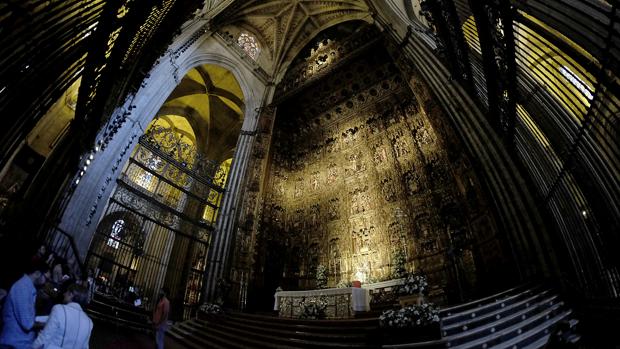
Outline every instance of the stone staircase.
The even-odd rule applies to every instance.
[[[375,348],[379,346],[375,341],[378,337],[378,319],[324,320],[301,320],[280,318],[273,316],[246,314],[233,312],[220,317],[203,320],[195,319],[178,324],[169,330],[168,335],[175,339],[188,348],[352,348]]]
[[[557,324],[566,321],[573,329],[578,321],[571,318],[572,310],[567,308],[558,295],[549,289],[540,286],[532,287],[521,286],[472,302],[442,309],[440,312],[441,322],[442,339],[434,342],[413,343],[383,346],[387,348],[433,348],[484,349],[491,348],[530,349],[542,348],[548,341],[551,333]],[[579,340],[579,336],[575,335],[570,339],[573,343]]]
[[[345,320],[304,320],[286,319],[270,316],[235,313],[229,313],[224,316],[207,319],[197,319],[177,324],[167,334],[187,348],[315,348],[319,347],[340,348],[478,348],[483,349],[492,348],[529,349],[542,348],[547,342],[556,325],[561,322],[574,328],[578,321],[571,319],[572,311],[566,307],[557,294],[550,290],[541,286],[532,287],[520,286],[476,301],[447,308],[441,310],[441,340],[428,342],[382,345],[382,335],[377,318],[369,318]],[[574,342],[580,339],[576,334],[569,339]]]

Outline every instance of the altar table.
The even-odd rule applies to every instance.
[[[278,311],[280,317],[287,317],[294,318],[299,317],[302,311],[300,304],[302,302],[322,301],[328,303],[325,312],[327,318],[336,319],[352,318],[356,312],[365,312],[370,310],[370,299],[369,290],[364,288],[332,288],[328,289],[301,291],[284,291],[276,292],[275,296],[274,310]]]

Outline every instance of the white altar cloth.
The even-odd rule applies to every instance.
[[[368,289],[360,288],[328,288],[330,289],[325,289],[301,291],[284,291],[276,292],[275,295],[274,310],[279,310],[280,298],[285,297],[297,297],[320,296],[334,296],[338,295],[351,294],[351,306],[353,310],[361,312],[370,310],[370,295]]]

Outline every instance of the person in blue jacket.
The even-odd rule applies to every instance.
[[[43,285],[50,276],[49,266],[42,262],[31,265],[23,276],[13,284],[6,298],[2,311],[2,316],[4,325],[0,334],[0,347],[11,347],[17,349],[31,349],[35,338],[35,305],[37,292],[36,287]]]

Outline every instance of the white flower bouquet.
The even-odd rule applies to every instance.
[[[199,308],[199,311],[205,314],[212,315],[219,315],[223,314],[223,311],[219,305],[210,303],[204,303],[206,304],[202,304]]]
[[[426,278],[424,275],[412,273],[405,277],[403,284],[398,288],[398,293],[402,295],[413,295],[418,294],[423,295],[427,291],[428,287],[428,283]]]
[[[386,328],[411,328],[424,327],[436,324],[440,322],[439,312],[435,305],[431,303],[425,303],[420,305],[413,305],[405,307],[399,310],[388,310],[383,312],[379,319],[380,321],[380,326]]]

